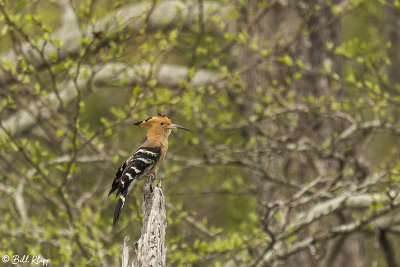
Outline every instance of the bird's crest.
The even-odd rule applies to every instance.
[[[150,117],[144,120],[134,123],[134,125],[141,126],[141,127],[146,126],[150,126],[155,123],[161,123],[161,122],[167,125],[170,125],[171,123],[171,121],[166,115],[158,114],[158,116]]]

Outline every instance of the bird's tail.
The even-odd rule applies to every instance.
[[[131,192],[138,180],[136,179],[135,179],[131,181],[128,180],[128,184],[127,188],[125,187],[121,193],[116,206],[114,213],[113,221],[113,225],[115,225],[118,221],[120,214],[125,202],[126,198],[127,195]],[[117,196],[119,193],[120,192],[117,192]]]
[[[113,225],[115,225],[118,221],[120,214],[125,202],[128,191],[127,188],[126,190],[122,192],[118,200],[114,213],[113,221]]]

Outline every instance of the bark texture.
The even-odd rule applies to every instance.
[[[143,208],[144,216],[141,236],[135,246],[137,257],[136,263],[132,263],[132,266],[140,267],[144,266],[149,267],[166,266],[166,253],[165,238],[167,223],[165,205],[165,201],[161,186],[161,181],[156,187],[154,184],[155,177],[151,176],[145,185],[144,190],[144,199]],[[122,267],[126,267],[129,266],[129,255],[125,237],[123,251]]]

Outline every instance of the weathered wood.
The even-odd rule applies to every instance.
[[[161,186],[161,181],[156,187],[154,184],[155,177],[151,176],[148,180],[144,187],[144,198],[143,209],[144,215],[141,236],[135,246],[137,257],[136,263],[132,263],[131,266],[140,267],[151,267],[166,266],[166,255],[165,236],[167,224],[165,205],[165,201]],[[122,267],[129,267],[129,253],[125,236],[123,251]]]

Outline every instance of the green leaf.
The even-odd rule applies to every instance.
[[[279,58],[278,61],[284,64],[285,65],[289,66],[293,66],[294,64],[292,59],[289,55],[285,55],[285,56]]]

